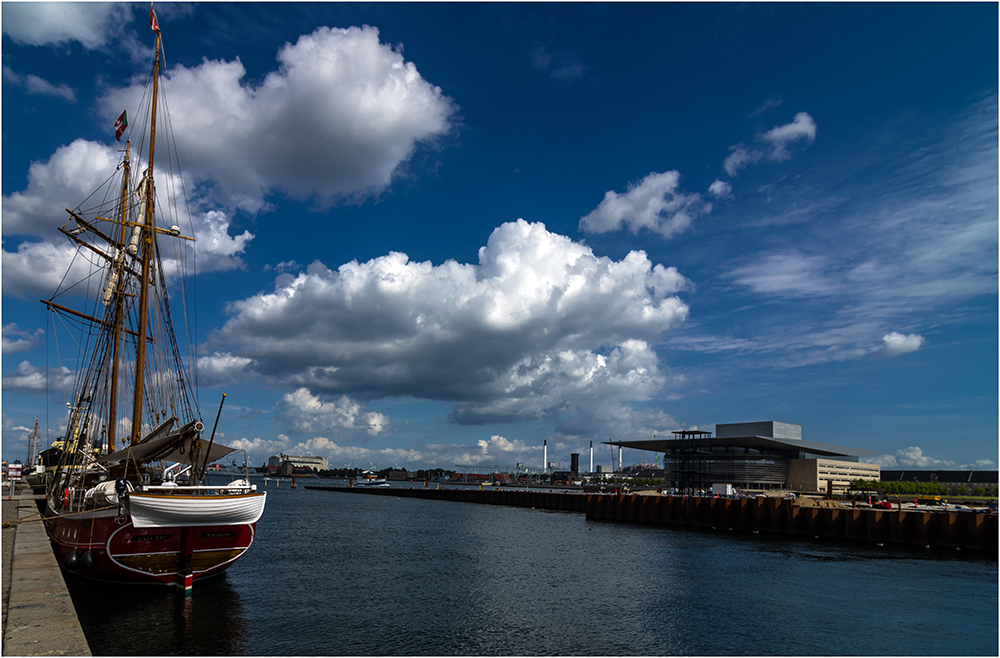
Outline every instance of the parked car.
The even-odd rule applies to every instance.
[[[888,501],[884,500],[872,504],[872,507],[876,509],[892,509],[892,504]]]

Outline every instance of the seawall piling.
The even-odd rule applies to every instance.
[[[584,512],[588,520],[699,528],[719,528],[794,536],[807,536],[876,543],[965,549],[997,553],[998,548],[998,515],[967,512],[801,506],[792,500],[772,498],[723,498],[622,494],[594,494],[506,489],[412,488],[381,488],[308,486],[307,489],[333,491],[347,493],[441,500],[553,510]]]

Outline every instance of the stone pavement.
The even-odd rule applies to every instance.
[[[38,521],[25,521],[12,528],[4,527],[2,533],[3,588],[2,656],[45,656],[56,655],[91,656],[90,650],[80,624],[71,598],[42,524]],[[2,518],[5,523],[11,520],[38,516],[38,509],[34,497],[27,488],[14,494],[12,500],[8,500],[10,490],[4,487],[2,502]]]

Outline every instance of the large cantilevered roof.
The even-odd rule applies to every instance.
[[[607,441],[606,444],[631,448],[643,451],[667,453],[682,449],[689,449],[693,447],[736,447],[776,451],[799,451],[821,456],[838,457],[856,457],[883,454],[877,451],[806,441],[799,439],[786,439],[761,436],[749,436],[744,437],[668,439]]]

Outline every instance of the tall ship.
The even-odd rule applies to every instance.
[[[156,41],[146,93],[135,114],[142,119],[130,127],[126,110],[115,125],[119,162],[115,175],[70,213],[68,223],[60,229],[79,251],[59,290],[43,303],[59,318],[53,326],[72,326],[80,349],[68,394],[65,434],[47,451],[45,525],[58,560],[65,570],[99,582],[174,585],[189,591],[195,581],[223,572],[250,548],[267,498],[246,477],[211,486],[206,476],[209,464],[236,451],[215,441],[221,402],[210,434],[206,429],[192,382],[194,336],[178,337],[173,318],[183,318],[185,329],[191,325],[185,267],[193,258],[192,237],[181,232],[179,216],[188,208],[177,192],[178,174],[169,174],[177,160],[157,153],[157,119],[166,107],[159,84],[162,50],[160,29],[151,6],[150,25]]]

